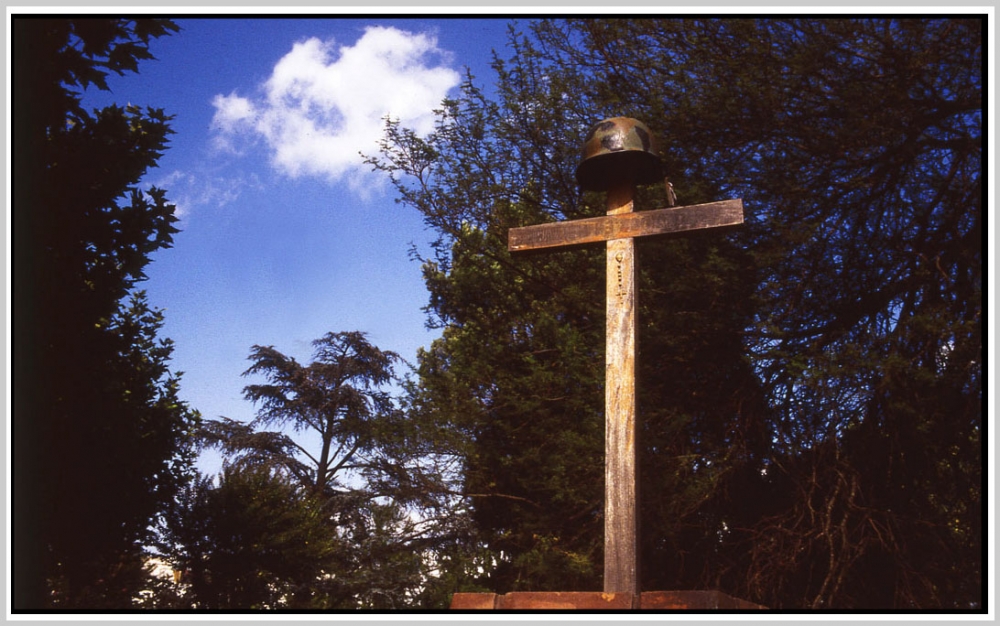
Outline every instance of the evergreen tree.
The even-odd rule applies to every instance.
[[[264,376],[265,382],[245,386],[245,398],[259,404],[258,417],[249,425],[225,418],[205,421],[200,435],[203,444],[219,448],[226,456],[226,467],[232,472],[272,471],[309,497],[301,503],[324,521],[324,531],[334,545],[315,554],[305,550],[301,558],[323,566],[310,577],[294,578],[298,605],[313,608],[368,609],[402,608],[410,605],[427,584],[429,564],[427,553],[434,540],[429,528],[437,525],[419,514],[428,511],[428,496],[421,487],[428,475],[412,464],[417,452],[406,447],[405,421],[384,386],[395,380],[394,368],[399,358],[395,353],[378,349],[360,332],[329,333],[314,342],[313,362],[305,366],[270,346],[253,346],[247,376]],[[275,600],[260,587],[257,594],[244,594],[229,608],[274,605]],[[170,522],[179,525],[177,536],[190,532],[185,527],[200,523],[197,512]],[[274,569],[271,585],[283,589],[292,585]],[[198,558],[182,540],[174,549],[194,560]],[[221,547],[213,543],[205,547],[206,554]],[[244,557],[251,563],[254,557],[249,552]]]
[[[517,56],[510,65],[497,61],[499,103],[489,102],[469,77],[461,98],[445,104],[436,132],[425,140],[390,123],[383,158],[372,161],[395,179],[404,202],[417,208],[441,234],[434,259],[425,259],[425,277],[431,293],[431,324],[443,326],[443,338],[421,355],[413,403],[432,436],[448,431],[452,454],[463,459],[462,494],[487,547],[498,557],[485,582],[496,591],[519,589],[601,589],[603,509],[604,259],[600,250],[580,250],[512,260],[505,247],[509,227],[604,213],[603,198],[595,194],[581,195],[571,177],[585,132],[599,118],[572,107],[566,80],[544,64],[541,55],[515,33]],[[679,480],[678,473],[690,469],[695,444],[715,454],[742,444],[761,408],[746,400],[761,396],[739,349],[739,332],[748,322],[749,282],[739,250],[724,239],[696,237],[688,241],[644,242],[640,245],[640,395],[644,440],[659,468],[646,474],[642,490],[654,493],[684,485],[687,509],[702,499],[716,472],[705,462],[698,476]],[[665,207],[664,189],[639,189],[638,208]],[[715,199],[708,190],[690,189],[691,202]],[[679,431],[688,433],[692,444],[670,444]],[[730,308],[717,306],[722,301],[741,304]],[[697,272],[699,268],[712,273],[711,281]],[[718,398],[728,398],[729,406],[718,407]]]
[[[156,337],[163,319],[135,289],[153,252],[171,245],[176,217],[162,189],[141,190],[135,185],[166,148],[170,120],[161,110],[114,106],[87,113],[80,105],[81,91],[92,86],[106,90],[106,74],[136,72],[139,60],[150,59],[149,42],[178,29],[169,20],[18,18],[13,19],[13,174],[14,344],[13,465],[14,609],[128,607],[143,581],[142,547],[149,539],[149,527],[189,476],[192,456],[187,437],[198,416],[177,399],[177,379],[167,368],[172,344]]]
[[[180,590],[170,608],[192,608],[202,610],[228,610],[302,608],[316,608],[313,592],[316,580],[330,576],[328,568],[330,556],[338,550],[339,539],[330,532],[330,525],[310,493],[281,474],[263,466],[227,466],[216,484],[209,478],[201,478],[186,489],[171,512],[171,522],[165,535],[166,550],[175,570],[180,572]]]
[[[981,110],[982,24],[980,20],[869,19],[861,20],[730,20],[546,22],[537,31],[541,44],[564,64],[595,69],[597,98],[645,99],[665,128],[684,177],[698,175],[718,181],[745,199],[753,217],[742,237],[757,267],[756,318],[745,338],[774,414],[768,427],[774,447],[767,459],[768,480],[759,480],[763,469],[748,466],[739,482],[718,494],[728,530],[726,554],[750,553],[724,577],[722,564],[713,564],[719,583],[775,606],[840,607],[970,607],[981,603],[980,577],[981,389]]]
[[[251,424],[243,424],[227,418],[205,421],[200,437],[205,445],[218,447],[236,463],[242,465],[264,465],[281,470],[316,497],[327,499],[351,493],[349,482],[368,470],[379,443],[378,434],[387,427],[383,423],[396,417],[391,397],[381,388],[394,379],[393,367],[398,358],[395,353],[378,349],[360,332],[330,333],[314,342],[314,361],[306,367],[271,346],[253,346],[250,359],[253,363],[244,376],[263,375],[267,383],[247,385],[244,390],[245,398],[261,405],[257,417]],[[315,448],[311,441],[301,442],[283,432],[286,427],[319,439]],[[274,426],[279,430],[263,430]]]
[[[504,251],[509,227],[601,214],[602,197],[577,192],[572,176],[586,129],[602,118],[627,114],[652,127],[682,205],[741,196],[747,208],[747,225],[731,235],[639,242],[639,398],[643,589],[715,588],[778,608],[967,608],[981,605],[981,114],[982,22],[976,19],[744,20],[586,20],[535,22],[529,35],[511,29],[509,60],[496,59],[497,97],[488,99],[469,77],[459,98],[444,104],[436,131],[424,139],[390,121],[382,156],[371,160],[394,180],[404,203],[419,210],[441,237],[425,266],[431,323],[443,327],[442,338],[420,356],[411,404],[426,436],[463,463],[459,486],[481,540],[497,561],[478,581],[495,591],[599,588],[602,495],[603,261],[600,251],[571,251],[513,260]],[[641,188],[636,209],[665,207],[662,189]]]

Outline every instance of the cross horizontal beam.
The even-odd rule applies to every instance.
[[[570,246],[643,236],[668,234],[692,230],[738,225],[743,223],[743,204],[741,198],[702,204],[635,212],[542,224],[509,229],[508,251],[518,252],[565,246]]]

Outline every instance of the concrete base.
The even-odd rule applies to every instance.
[[[450,609],[456,610],[655,610],[759,610],[768,608],[714,590],[710,591],[679,591],[643,592],[638,594],[589,592],[515,592],[502,595],[487,593],[458,593],[453,596]]]

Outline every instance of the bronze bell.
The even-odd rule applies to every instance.
[[[583,151],[583,159],[576,171],[576,179],[582,190],[607,191],[614,186],[627,183],[643,185],[664,180],[663,166],[656,152],[654,138],[648,127],[636,119],[625,117],[615,117],[598,122],[589,132],[585,140]]]

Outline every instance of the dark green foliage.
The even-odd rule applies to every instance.
[[[141,545],[149,538],[149,525],[188,477],[191,455],[186,438],[198,417],[177,399],[177,378],[167,371],[171,342],[155,338],[163,319],[134,289],[152,252],[170,245],[176,219],[162,189],[140,190],[134,186],[167,146],[168,118],[160,110],[113,107],[87,113],[79,106],[80,90],[92,85],[104,88],[105,73],[135,71],[138,60],[149,58],[149,40],[177,29],[170,21],[30,19],[13,19],[14,81],[14,361],[16,388],[14,400],[14,608],[126,608],[142,583]]]
[[[423,434],[463,463],[455,490],[464,497],[480,541],[497,563],[465,581],[497,591],[600,588],[602,470],[603,260],[600,250],[545,253],[513,260],[505,252],[506,231],[512,226],[601,214],[602,197],[576,191],[572,178],[584,132],[599,118],[629,114],[647,123],[657,136],[681,205],[742,196],[748,223],[736,233],[639,242],[639,393],[643,589],[715,588],[778,608],[972,608],[981,606],[981,116],[982,23],[974,19],[728,20],[589,20],[538,21],[527,36],[511,28],[511,60],[497,60],[497,97],[491,102],[469,79],[459,99],[445,103],[436,132],[424,140],[390,122],[382,157],[371,161],[396,181],[404,203],[417,209],[441,236],[433,259],[424,260],[431,324],[443,326],[442,338],[421,355],[409,402]],[[665,206],[664,190],[652,186],[638,190],[637,210]]]
[[[313,608],[315,581],[332,575],[328,568],[331,556],[342,549],[322,508],[307,491],[266,467],[227,467],[215,485],[208,477],[195,482],[184,491],[171,515],[172,523],[166,537],[168,545],[175,547],[167,552],[174,568],[182,573],[180,591],[171,608],[192,608],[206,610]]]
[[[304,566],[296,573],[269,565],[266,550],[257,561],[252,550],[240,554],[245,569],[265,572],[269,585],[248,587],[211,603],[227,608],[276,607],[330,609],[398,609],[416,604],[420,594],[429,594],[429,553],[450,524],[438,499],[430,460],[415,464],[422,452],[407,448],[407,423],[383,387],[395,380],[394,369],[399,356],[373,346],[362,332],[329,333],[314,342],[313,362],[305,366],[272,347],[253,346],[247,376],[263,376],[266,382],[246,386],[245,397],[259,405],[258,418],[248,425],[224,418],[204,422],[200,435],[203,444],[219,448],[225,454],[227,472],[222,486],[243,472],[251,476],[269,472],[295,488],[301,509],[322,520],[321,534],[328,542],[312,542],[295,554]],[[227,557],[223,540],[230,535],[222,519],[202,519],[201,510],[188,508],[188,514],[170,519],[172,548],[180,563]],[[279,529],[269,527],[261,529],[260,545],[283,541]],[[213,537],[198,549],[183,538],[194,532]],[[295,532],[311,533],[312,516],[300,520],[307,526]],[[199,597],[191,600],[200,606],[209,606]]]
[[[338,518],[340,535],[347,546],[338,562],[337,572],[346,592],[346,599],[339,604],[331,605],[340,608],[385,610],[411,608],[414,603],[414,597],[428,585],[426,560],[429,555],[426,550],[430,545],[424,537],[426,533],[407,511],[395,502],[372,498],[368,493],[367,497],[355,498],[351,508],[344,507]]]
[[[218,447],[240,465],[275,467],[292,476],[300,485],[318,498],[328,498],[351,491],[345,482],[366,471],[377,448],[379,430],[386,428],[382,422],[393,419],[395,410],[390,395],[381,388],[394,379],[393,367],[399,356],[392,352],[380,350],[368,342],[363,332],[329,333],[314,342],[314,361],[306,367],[270,346],[254,346],[250,358],[253,364],[243,375],[263,375],[268,383],[247,385],[244,397],[260,405],[257,418],[249,425],[224,418],[204,422],[201,437],[204,444]],[[284,432],[261,430],[267,426],[303,431],[319,439],[318,449],[314,450]]]
[[[746,548],[753,557],[732,568],[707,561],[718,577],[702,579],[775,606],[968,608],[979,603],[981,361],[981,23],[973,20],[711,20],[699,21],[579,22],[570,28],[584,44],[568,50],[562,30],[548,22],[538,31],[541,39],[578,63],[614,57],[614,71],[600,72],[597,80],[618,98],[647,100],[670,141],[669,155],[683,165],[678,178],[712,178],[745,199],[753,217],[740,237],[756,266],[755,323],[747,329],[744,342],[774,412],[768,423],[773,448],[763,460],[771,478],[759,480],[761,467],[748,457],[737,487],[720,490],[715,528],[728,527],[719,550],[728,560]],[[647,80],[668,66],[682,70],[663,81]],[[759,517],[742,515],[758,507]]]
[[[472,516],[479,528],[488,532],[490,550],[511,555],[514,561],[503,560],[493,575],[514,585],[523,572],[538,567],[537,559],[556,559],[565,564],[551,576],[550,584],[595,586],[592,558],[601,548],[593,540],[600,523],[603,465],[600,370],[601,354],[592,348],[602,329],[601,312],[583,309],[567,316],[562,307],[572,296],[553,292],[547,281],[528,280],[514,272],[496,232],[490,238],[466,228],[453,249],[447,298],[453,315],[440,340],[420,356],[421,396],[422,419],[441,420],[466,438],[453,442],[465,457],[462,494],[473,501]],[[560,284],[559,274],[593,277],[586,289],[598,289],[599,269],[582,253],[573,267],[551,266],[553,283]],[[425,271],[433,296],[442,297],[440,268],[428,263]],[[483,444],[470,450],[469,443],[477,441]],[[581,287],[570,288],[579,299]]]
[[[500,104],[488,104],[470,80],[461,99],[445,106],[437,132],[425,141],[391,125],[384,159],[378,164],[404,183],[406,173],[419,183],[415,186],[400,185],[404,201],[419,209],[443,236],[434,259],[425,261],[425,276],[431,295],[431,323],[444,325],[443,337],[420,356],[413,412],[434,435],[448,431],[452,453],[463,459],[464,478],[459,491],[470,502],[470,515],[497,564],[487,569],[481,581],[494,591],[600,589],[603,552],[603,501],[604,259],[600,249],[552,253],[512,259],[505,250],[509,227],[603,213],[601,196],[580,196],[571,177],[580,143],[594,118],[573,108],[563,77],[539,66],[541,58],[527,41],[516,39],[521,53],[509,68],[498,61]],[[670,440],[685,431],[713,455],[728,431],[744,429],[759,407],[732,408],[745,396],[761,395],[740,350],[739,332],[749,321],[749,307],[723,307],[720,302],[747,302],[751,287],[740,252],[723,238],[695,238],[689,241],[651,241],[640,246],[640,381],[645,449],[650,451],[642,491],[675,494],[678,484],[688,485],[687,507],[697,506],[715,473],[705,468],[695,485],[680,478],[695,454]],[[664,205],[663,190],[642,190],[638,199],[640,209]],[[719,397],[733,397],[726,418],[717,418]],[[716,273],[708,286],[699,267]]]

